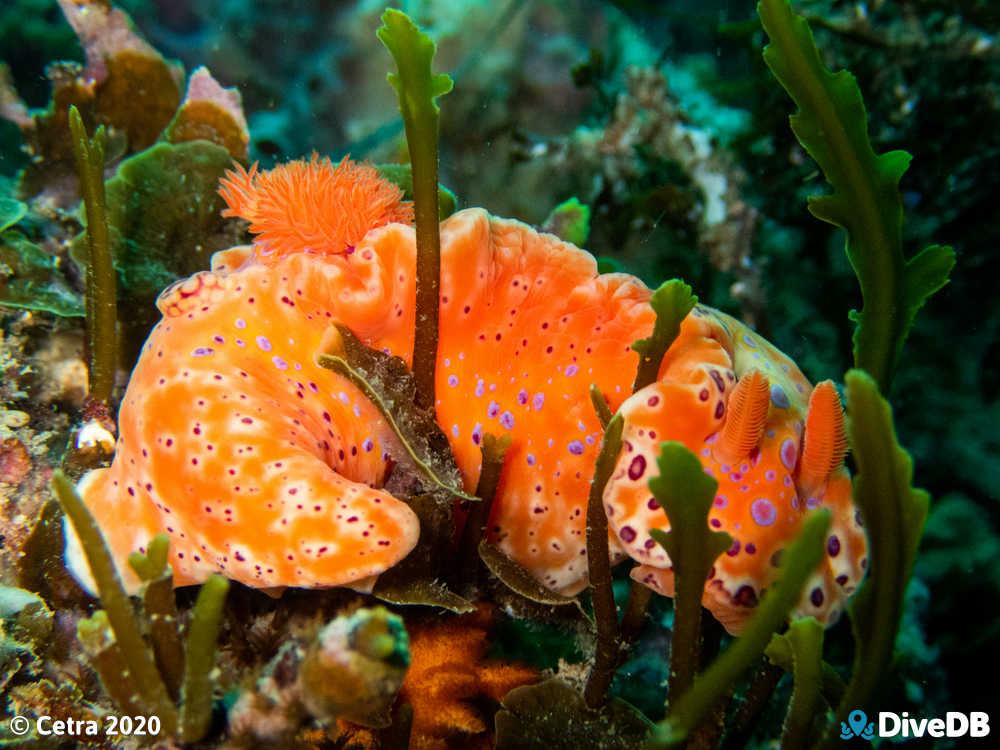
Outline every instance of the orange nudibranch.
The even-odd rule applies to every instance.
[[[672,591],[670,561],[647,533],[669,524],[648,490],[660,441],[679,440],[696,453],[721,486],[709,522],[735,537],[733,549],[719,558],[705,589],[705,606],[735,632],[774,577],[776,561],[810,509],[823,504],[834,512],[826,556],[796,611],[829,622],[864,574],[866,544],[852,505],[839,401],[829,384],[812,389],[790,359],[737,321],[704,305],[691,311],[664,360],[657,382],[631,395],[637,357],[630,344],[650,334],[654,320],[649,289],[629,274],[599,274],[592,255],[522,224],[469,208],[441,224],[441,286],[436,414],[470,492],[478,481],[484,433],[512,436],[487,529],[488,538],[550,589],[572,595],[587,585],[586,502],[602,432],[588,396],[593,383],[625,417],[624,448],[604,495],[614,557],[633,556],[637,579],[666,594]],[[213,268],[167,288],[157,303],[164,317],[148,337],[125,394],[119,416],[119,441],[113,466],[87,474],[79,486],[131,588],[139,584],[123,560],[159,533],[169,533],[176,584],[200,583],[215,571],[254,587],[362,585],[409,554],[420,527],[411,508],[382,489],[397,442],[378,412],[351,383],[315,363],[325,333],[333,320],[345,324],[370,347],[412,358],[416,255],[411,206],[369,166],[314,159],[264,172],[236,170],[222,184],[230,213],[250,220],[255,244],[215,254]],[[71,532],[66,553],[72,569],[84,581],[90,574]]]

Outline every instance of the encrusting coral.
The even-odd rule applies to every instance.
[[[86,475],[80,489],[119,559],[163,530],[170,534],[177,584],[199,582],[215,571],[256,587],[362,585],[403,558],[417,542],[418,524],[410,508],[380,488],[394,459],[395,437],[371,404],[348,381],[314,364],[334,320],[348,326],[366,345],[410,358],[414,342],[414,229],[390,222],[354,240],[330,216],[380,198],[386,188],[370,172],[357,182],[338,179],[331,163],[316,160],[261,175],[237,172],[223,189],[228,200],[265,230],[254,245],[216,253],[213,269],[167,288],[158,303],[164,317],[146,344],[121,406],[119,449],[113,467]],[[478,482],[484,431],[512,435],[486,537],[550,589],[574,594],[587,584],[584,504],[602,430],[589,398],[594,383],[616,411],[628,396],[637,358],[630,344],[650,333],[655,318],[648,289],[628,274],[598,275],[593,256],[550,236],[471,208],[441,223],[441,304],[436,413],[469,490]],[[718,566],[711,586],[715,614],[734,630],[771,579],[776,555],[812,508],[825,503],[836,510],[824,582],[811,588],[801,610],[829,621],[860,577],[865,538],[855,522],[839,448],[811,469],[798,458],[811,388],[791,361],[736,320],[700,305],[687,317],[654,382],[624,404],[626,451],[606,492],[615,549],[669,573],[669,560],[651,548],[645,528],[666,522],[640,495],[655,470],[650,451],[664,438],[688,442],[728,483],[713,512],[713,522],[731,529],[742,545]],[[805,453],[839,430],[827,386],[816,391],[829,419],[810,418]],[[71,553],[70,563],[82,578],[87,573]],[[752,401],[747,417],[734,404]]]

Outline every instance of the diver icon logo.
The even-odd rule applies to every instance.
[[[849,714],[847,722],[841,722],[841,727],[840,738],[845,740],[857,737],[867,740],[873,739],[875,735],[875,726],[874,722],[869,722],[865,712],[858,710],[854,710]]]

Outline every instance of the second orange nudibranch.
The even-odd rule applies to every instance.
[[[625,421],[622,451],[603,498],[610,526],[629,555],[639,563],[631,577],[660,593],[673,594],[673,572],[667,552],[649,535],[650,528],[669,530],[669,524],[647,484],[657,472],[656,460],[662,440],[678,440],[699,457],[707,474],[719,481],[709,519],[711,529],[726,532],[733,538],[732,546],[715,561],[704,590],[703,603],[731,633],[739,633],[756,604],[776,578],[783,549],[799,534],[806,513],[821,506],[831,509],[832,522],[823,563],[809,581],[792,617],[812,616],[826,625],[835,621],[862,578],[867,564],[867,541],[852,502],[851,479],[844,465],[846,446],[842,408],[833,382],[825,381],[812,388],[789,358],[746,326],[718,311],[698,304],[683,322],[680,335],[665,355],[658,381],[632,395],[620,408]]]
[[[647,286],[627,274],[600,274],[590,253],[520,223],[468,208],[441,223],[441,285],[436,414],[469,492],[477,486],[484,433],[511,436],[487,529],[489,540],[554,592],[573,594],[587,586],[586,503],[602,434],[588,391],[595,384],[625,419],[622,453],[604,495],[613,557],[636,559],[635,578],[668,596],[673,586],[670,560],[648,533],[669,523],[648,488],[662,441],[677,440],[694,452],[720,487],[708,522],[736,540],[717,562],[705,587],[704,603],[731,632],[737,632],[774,579],[783,548],[798,534],[806,513],[822,504],[834,514],[825,558],[793,613],[832,622],[864,574],[867,545],[852,502],[840,403],[830,382],[812,388],[789,358],[735,319],[703,305],[693,308],[664,359],[656,382],[630,396],[638,358],[630,344],[651,334],[655,318]],[[139,586],[124,560],[159,533],[169,533],[176,584],[199,583],[216,571],[252,587],[365,585],[406,556],[417,542],[420,527],[412,510],[384,489],[400,446],[382,416],[349,381],[316,364],[332,321],[346,325],[368,346],[412,360],[416,254],[411,205],[370,166],[315,159],[264,171],[236,169],[222,182],[227,213],[249,219],[254,245],[216,253],[211,269],[165,289],[158,303],[164,317],[150,335],[128,384],[119,415],[119,441],[113,465],[85,476],[80,492],[100,526],[127,585]],[[90,577],[75,535],[67,528],[69,566],[84,582]]]

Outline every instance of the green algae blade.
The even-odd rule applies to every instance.
[[[177,711],[169,697],[166,687],[155,665],[152,653],[143,638],[131,602],[122,585],[109,550],[97,525],[86,506],[67,477],[58,469],[52,476],[51,489],[77,532],[94,579],[112,632],[133,680],[133,685],[147,711],[160,717],[165,737],[173,736],[177,726]]]
[[[211,723],[213,696],[215,681],[212,675],[215,665],[216,646],[222,619],[222,610],[229,588],[229,581],[220,575],[212,574],[201,587],[192,614],[185,645],[185,658],[184,679],[181,691],[181,703],[180,720],[181,738],[185,743],[196,742],[206,735]]]
[[[647,748],[661,748],[679,744],[696,728],[727,693],[738,678],[760,658],[773,634],[780,626],[799,598],[802,588],[825,554],[825,543],[831,520],[830,510],[821,509],[807,516],[800,534],[784,553],[778,579],[759,604],[740,637],[696,679],[692,688],[671,705],[668,717],[657,724],[647,744]]]
[[[639,353],[640,360],[632,391],[635,392],[655,381],[664,355],[679,334],[681,323],[697,303],[698,299],[693,293],[690,286],[678,279],[672,279],[662,284],[652,295],[650,303],[657,315],[652,334],[649,338],[638,340],[632,344],[632,348]]]
[[[106,134],[103,126],[98,127],[92,138],[88,138],[82,119],[76,107],[70,105],[68,117],[80,191],[85,209],[88,246],[86,270],[86,325],[88,340],[88,356],[89,396],[105,405],[109,405],[114,385],[117,354],[117,276],[114,266],[107,218],[105,186],[103,172],[106,141]]]
[[[608,523],[603,501],[604,490],[613,473],[622,445],[624,419],[619,412],[610,420],[605,428],[590,487],[586,515],[587,562],[596,627],[597,642],[594,661],[584,691],[585,703],[593,710],[604,703],[618,664],[620,649],[619,630],[609,556]]]
[[[671,700],[675,700],[689,689],[698,667],[700,650],[702,599],[706,579],[717,557],[732,545],[732,537],[724,532],[710,531],[708,518],[719,483],[706,474],[700,460],[681,443],[671,441],[662,443],[657,460],[659,475],[649,480],[649,487],[670,521],[671,530],[651,529],[649,534],[669,555],[675,575],[674,612],[674,627],[671,643],[670,690]]]
[[[864,307],[850,315],[857,325],[854,336],[854,365],[868,371],[887,393],[901,348],[917,313],[929,296],[946,284],[956,256],[950,247],[931,245],[907,261],[902,250],[903,207],[898,184],[910,162],[910,154],[898,150],[880,154],[874,152],[867,133],[867,115],[857,83],[849,71],[830,72],[822,63],[807,21],[793,12],[787,0],[761,0],[757,9],[770,42],[762,53],[766,64],[800,109],[790,117],[791,128],[800,143],[818,164],[834,193],[809,199],[808,208],[816,217],[847,230],[846,252],[860,284]]]
[[[856,709],[865,710],[881,680],[891,665],[907,587],[929,506],[929,493],[912,487],[913,465],[911,457],[898,443],[888,402],[881,396],[873,379],[862,370],[849,370],[845,377],[848,407],[847,432],[857,469],[854,479],[854,500],[864,521],[869,544],[869,575],[849,607],[855,637],[855,658],[852,678],[837,712],[837,721],[843,721],[849,712]]]
[[[785,634],[774,636],[764,653],[773,662],[786,665],[794,676],[792,697],[785,718],[782,736],[782,748],[811,747],[814,743],[809,741],[816,715],[822,715],[820,708],[820,697],[824,674],[822,659],[824,626],[811,616],[793,621]]]
[[[439,110],[435,98],[451,91],[454,81],[446,74],[433,75],[431,68],[436,46],[427,34],[421,32],[409,17],[399,10],[387,9],[382,16],[383,26],[378,29],[377,36],[394,57],[399,73],[389,73],[386,78],[396,91],[404,123],[412,170],[417,258],[416,299],[415,303],[416,323],[413,356],[413,371],[416,382],[416,396],[420,406],[433,410],[435,402],[435,378],[438,332],[440,273],[440,252],[437,149]]]

